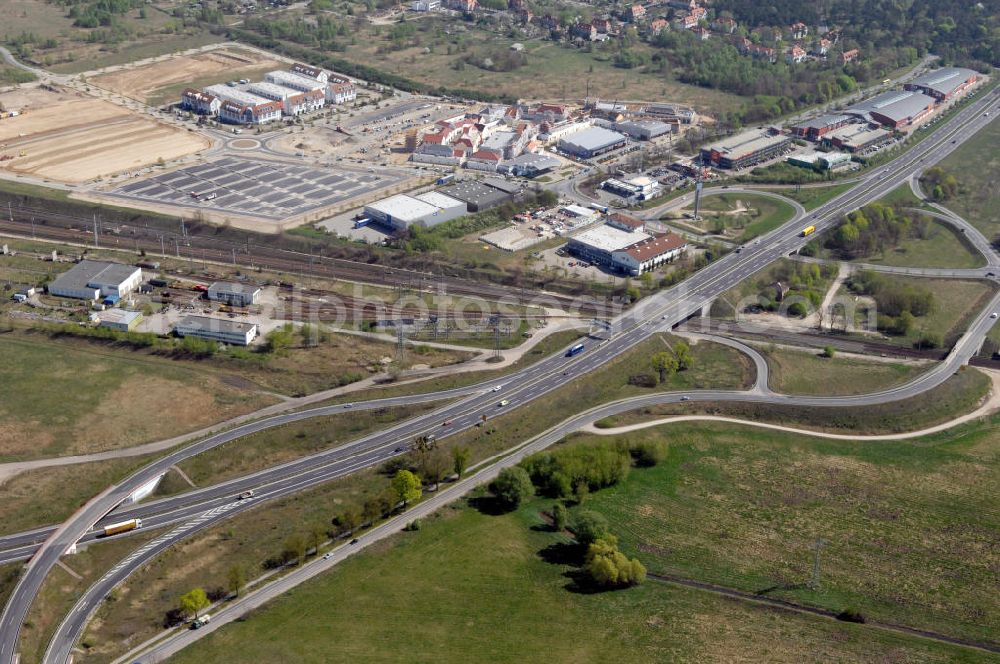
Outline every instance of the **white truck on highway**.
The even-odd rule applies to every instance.
[[[130,520],[108,525],[104,527],[104,536],[107,537],[137,529],[142,527],[142,520],[138,518],[130,519]]]

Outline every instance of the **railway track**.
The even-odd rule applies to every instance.
[[[0,231],[27,237],[93,246],[93,226],[98,225],[98,245],[102,248],[143,251],[149,256],[170,256],[183,260],[229,264],[252,270],[258,269],[325,278],[364,282],[376,285],[438,291],[452,296],[467,296],[528,306],[560,308],[569,312],[606,317],[618,313],[610,301],[588,296],[575,296],[498,284],[478,282],[463,278],[301,252],[248,241],[244,243],[196,232],[177,232],[139,224],[104,222],[32,207],[20,206],[9,200],[8,216],[0,219]]]

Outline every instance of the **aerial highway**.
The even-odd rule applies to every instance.
[[[976,345],[970,341],[956,346],[947,360],[932,371],[910,383],[872,394],[838,397],[801,397],[770,394],[760,390],[740,391],[700,391],[665,393],[639,396],[601,405],[570,417],[536,437],[499,462],[488,465],[451,487],[419,503],[405,514],[405,519],[393,519],[359,535],[357,545],[337,546],[329,555],[298,568],[275,582],[254,591],[214,613],[212,625],[199,631],[182,630],[171,635],[134,660],[144,664],[160,661],[207,634],[337,564],[365,546],[399,530],[403,522],[426,517],[447,503],[456,499],[472,488],[493,479],[501,469],[516,464],[525,457],[556,443],[570,433],[606,417],[645,407],[685,401],[737,401],[821,407],[859,407],[906,398],[926,390],[944,380],[975,351]],[[187,536],[189,530],[181,527],[147,545],[125,566],[113,569],[89,589],[73,608],[59,628],[66,636],[52,641],[73,645],[88,621],[90,613],[112,589],[127,578],[129,565],[135,570],[173,543]],[[989,307],[972,325],[965,338],[973,341],[988,332],[994,321],[988,314]],[[225,513],[214,512],[203,516],[214,524],[225,517]],[[991,301],[991,307],[1000,306],[1000,294]],[[60,655],[47,661],[61,662]]]
[[[777,259],[799,249],[806,241],[799,232],[804,224],[815,225],[819,233],[836,223],[841,214],[878,198],[905,181],[914,172],[941,159],[990,121],[982,113],[997,101],[995,95],[978,98],[899,158],[868,173],[854,188],[805,216],[800,216],[744,248],[710,264],[682,284],[641,301],[635,307],[613,321],[614,336],[603,343],[589,342],[587,352],[570,358],[560,353],[502,379],[502,398],[509,401],[508,409],[519,407],[612,360],[655,332],[669,328],[695,313],[720,294]],[[50,535],[31,560],[13,592],[0,621],[0,663],[13,662],[20,628],[41,583],[66,549],[86,535],[96,523],[120,504],[132,491],[174,463],[211,447],[202,441],[165,457],[100,494]],[[425,415],[407,420],[388,431],[375,434],[333,451],[306,458],[305,464],[337,463],[339,473],[355,463],[377,464],[397,453],[396,447],[422,433],[439,430],[442,418],[452,419],[451,434],[474,426],[483,414],[497,414],[499,394],[492,392],[493,383],[465,389],[467,396]],[[913,392],[900,391],[884,394],[887,401],[928,389],[948,377],[969,354],[975,352],[993,321],[984,311],[937,371],[925,374],[924,381],[909,384]],[[65,662],[83,623],[103,595],[86,593],[88,603],[78,605],[52,641],[45,661]],[[132,555],[107,578],[109,583],[119,583],[146,560],[142,555]],[[250,508],[251,501],[244,506],[229,501],[219,518]],[[286,472],[282,466],[264,471],[261,479],[278,478]],[[839,402],[814,396],[815,405],[852,405],[850,401]],[[857,404],[871,403],[880,396],[840,398],[857,400]],[[793,403],[777,396],[756,395],[759,400]],[[710,392],[698,394],[698,398],[720,399],[727,396]],[[252,422],[249,427],[243,434],[267,428]]]

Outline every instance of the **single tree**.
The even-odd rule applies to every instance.
[[[366,502],[365,509],[365,513],[363,516],[354,505],[350,506],[344,509],[335,519],[337,525],[345,532],[349,533],[355,530],[362,523],[362,519],[368,520],[372,520],[380,516],[381,511],[377,504],[373,508],[374,514],[369,514],[369,507]]]
[[[391,482],[391,487],[394,492],[398,502],[402,502],[404,510],[408,503],[419,499],[422,495],[420,478],[416,475],[408,470],[403,469],[397,472]]]
[[[681,341],[676,343],[674,347],[674,352],[677,362],[678,370],[685,370],[690,368],[693,363],[693,359],[690,347],[686,342]]]
[[[243,565],[235,564],[229,568],[227,578],[228,590],[235,595],[239,596],[246,584],[246,573]]]
[[[453,459],[449,458],[448,452],[444,448],[437,447],[419,455],[418,454],[417,467],[421,477],[426,481],[433,484],[436,491],[441,480],[445,478],[453,466]]]
[[[678,365],[677,358],[671,353],[667,351],[655,353],[651,359],[652,368],[658,372],[660,382],[665,382],[668,375],[677,371]]]
[[[828,345],[824,347],[824,348],[822,353],[823,357],[830,358],[834,358],[836,351],[834,347]]]
[[[468,465],[470,458],[470,450],[465,447],[457,447],[452,450],[453,462],[453,471],[460,477],[463,475]]]
[[[508,509],[515,509],[526,499],[530,498],[534,493],[534,488],[526,470],[518,466],[502,469],[497,477],[490,485],[490,490],[497,499],[499,503]]]
[[[191,615],[195,619],[199,618],[199,613],[211,604],[203,588],[197,587],[187,593],[181,596],[179,600],[181,609],[186,613]]]
[[[321,524],[316,523],[311,526],[308,533],[308,546],[314,550],[315,554],[319,553],[320,546],[326,541],[327,537],[326,528]]]

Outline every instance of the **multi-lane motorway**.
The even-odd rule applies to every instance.
[[[737,254],[733,253],[696,273],[687,282],[643,301],[614,322],[616,334],[606,343],[590,342],[587,352],[571,359],[558,354],[503,379],[501,392],[493,392],[494,383],[461,390],[463,396],[431,412],[335,450],[257,473],[252,480],[258,488],[273,482],[286,482],[284,493],[301,489],[314,472],[324,480],[381,462],[396,453],[396,448],[422,433],[440,430],[443,418],[454,422],[447,430],[457,432],[475,426],[482,414],[496,415],[500,398],[510,400],[507,409],[519,407],[612,360],[652,334],[680,322],[717,296],[773,261],[798,249],[805,241],[798,232],[804,224],[813,224],[821,231],[836,223],[842,213],[878,198],[905,181],[914,172],[941,159],[989,121],[982,113],[996,103],[996,95],[974,101],[915,147],[891,163],[875,169],[859,181],[857,186],[804,217],[800,216]],[[102,493],[52,533],[33,557],[0,617],[0,664],[13,663],[20,627],[42,582],[67,547],[87,536],[94,524],[117,507],[131,491],[180,460],[226,441],[212,437],[162,459]],[[711,392],[683,395],[695,399],[721,400],[735,398],[819,406],[854,405],[905,398],[939,384],[976,350],[993,321],[985,311],[973,324],[944,364],[906,386],[874,396],[804,399],[754,393]],[[156,553],[155,546],[140,555],[134,554],[89,591],[52,639],[46,662],[65,662],[85,622],[104,594]],[[232,503],[236,483],[204,490],[218,492],[217,519],[250,508],[255,501]],[[246,425],[220,436],[232,435],[228,440],[286,422],[281,419],[298,413]],[[197,530],[193,527],[163,540],[163,548]],[[681,399],[680,395],[657,395],[643,398],[659,402]],[[627,410],[643,404],[609,404]],[[400,397],[396,403],[412,403],[413,397]],[[201,521],[198,527],[213,522],[214,517]],[[269,488],[262,490],[261,497],[269,495]],[[422,395],[425,400],[442,396]]]

